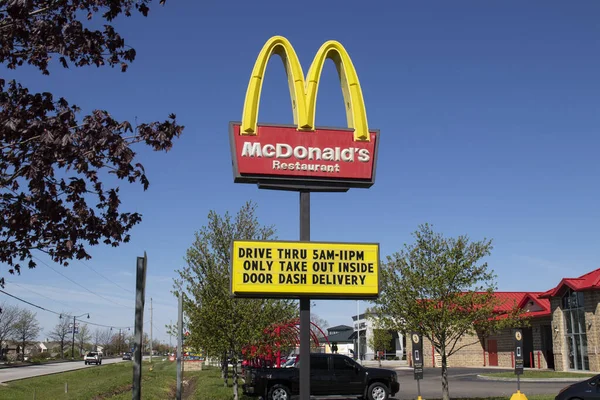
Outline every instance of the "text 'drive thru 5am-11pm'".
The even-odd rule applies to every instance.
[[[343,297],[357,296],[361,298],[376,297],[379,292],[379,244],[353,243],[287,242],[277,241],[234,241],[232,249],[232,264],[231,285],[233,295],[238,296],[282,297],[309,295],[314,298]]]

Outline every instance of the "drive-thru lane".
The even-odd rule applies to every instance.
[[[101,366],[93,365],[85,365],[83,360],[81,361],[45,364],[25,366],[24,367],[6,368],[0,369],[0,383],[21,379],[44,375],[53,374],[85,368],[97,368]],[[103,365],[121,362],[132,362],[130,361],[124,361],[120,358],[105,359],[101,361]]]
[[[501,370],[496,370],[472,368],[448,368],[450,397],[461,397],[482,398],[493,396],[510,398],[511,394],[515,393],[517,389],[517,382],[503,381],[493,381],[478,379],[476,374],[496,372],[501,372]],[[422,398],[441,398],[441,372],[439,368],[425,368],[424,373],[424,379],[420,382]],[[396,369],[400,383],[400,392],[394,396],[396,399],[413,400],[417,397],[417,383],[414,379],[412,368]],[[521,382],[521,392],[527,395],[539,394],[556,395],[561,389],[570,384],[569,382],[546,381],[548,382]],[[588,379],[582,376],[581,380]]]

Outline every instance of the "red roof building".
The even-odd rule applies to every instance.
[[[600,308],[600,268],[578,277],[564,278],[554,287],[544,292],[498,292],[494,294],[500,303],[494,310],[495,318],[501,318],[517,306],[528,319],[530,326],[522,327],[524,363],[524,368],[553,369],[560,371],[585,370],[600,372]],[[514,368],[514,341],[512,331],[508,329],[485,337],[465,337],[463,343],[473,343],[448,358],[449,366],[496,366]],[[435,349],[424,347],[425,366],[437,366],[441,358]]]

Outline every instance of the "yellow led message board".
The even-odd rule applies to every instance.
[[[274,297],[289,298],[307,296],[312,298],[363,299],[373,299],[379,295],[379,244],[359,243],[335,243],[280,241],[234,241],[232,246],[231,291],[234,296],[245,297]]]

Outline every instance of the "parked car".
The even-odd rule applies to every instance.
[[[318,396],[328,396],[335,395],[357,397],[362,397],[369,400],[385,400],[397,393],[400,389],[397,373],[391,370],[363,367],[347,356],[336,354],[325,354],[315,353],[310,355],[311,379],[310,377],[311,395]],[[299,395],[299,367],[303,360],[299,360],[293,368],[250,368],[245,371],[243,390],[246,395],[263,397],[267,400],[290,400],[292,396]]]
[[[98,352],[89,352],[84,356],[84,361],[85,365],[92,364],[101,365],[102,363],[102,353]]]
[[[132,354],[128,352],[127,352],[123,354],[122,359],[125,360],[132,360]]]
[[[580,382],[572,384],[562,389],[555,398],[555,400],[583,400],[600,399],[600,375],[596,375],[596,376]]]

